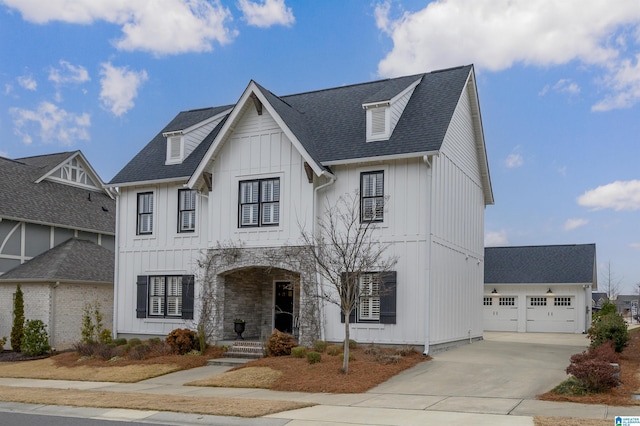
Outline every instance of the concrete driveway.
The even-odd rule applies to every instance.
[[[464,397],[522,399],[534,399],[536,395],[546,392],[566,378],[565,370],[569,363],[570,356],[585,350],[589,343],[585,335],[577,334],[527,333],[484,332],[484,340],[433,355],[433,360],[419,365],[400,374],[370,391],[377,394],[392,394],[419,395],[439,397]]]

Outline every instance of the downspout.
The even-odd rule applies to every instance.
[[[432,167],[430,155],[423,155],[423,161],[427,168],[427,199],[428,205],[427,210],[429,215],[426,222],[428,226],[427,233],[427,259],[425,259],[425,280],[424,319],[424,348],[423,355],[428,357],[430,350],[430,267],[430,263],[432,247],[432,231],[433,203],[431,202],[432,186]]]
[[[317,205],[317,198],[320,190],[325,188],[335,183],[337,178],[332,174],[327,173],[329,180],[328,182],[319,186],[314,189],[314,193],[312,210],[314,215],[312,219],[312,233],[314,239],[316,235],[317,211],[316,213]],[[325,336],[324,305],[320,311],[320,322],[321,326],[320,333],[321,331],[321,336],[320,340],[325,341]],[[316,272],[316,276],[317,288],[318,294],[321,294],[321,277],[319,272]]]
[[[121,203],[121,194],[117,190],[115,194],[116,200],[115,234],[114,242],[115,248],[114,271],[113,292],[114,296],[113,303],[113,318],[112,337],[117,337],[118,329],[117,331],[118,303],[118,285],[119,277],[118,273],[119,269],[119,240],[120,232],[118,232]]]

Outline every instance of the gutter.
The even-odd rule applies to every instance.
[[[319,186],[314,189],[313,206],[312,210],[314,216],[312,222],[312,233],[314,239],[316,235],[316,224],[318,215],[316,211],[317,207],[317,199],[319,191],[325,188],[334,184],[337,179],[335,175],[328,173],[323,173],[330,180],[326,183]],[[320,328],[321,335],[320,340],[325,341],[325,328],[324,309],[320,309],[320,318],[321,330]],[[319,295],[321,293],[321,277],[319,272],[316,272],[317,290]]]

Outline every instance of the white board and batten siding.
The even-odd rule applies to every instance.
[[[234,129],[217,154],[211,170],[213,177],[213,190],[209,196],[216,201],[210,204],[210,233],[209,240],[213,243],[220,241],[242,242],[248,247],[280,246],[284,244],[294,245],[300,242],[300,226],[312,227],[313,184],[309,183],[304,168],[304,159],[266,109],[259,115],[250,102],[243,111]],[[278,226],[239,227],[239,186],[241,181],[267,178],[280,178],[280,217]]]
[[[432,235],[430,297],[431,302],[430,317],[430,342],[434,344],[482,336],[483,309],[480,303],[483,294],[484,268],[484,194],[474,128],[471,116],[471,100],[467,89],[463,92],[453,116],[439,154],[432,161],[432,211],[431,223]]]
[[[198,195],[196,199],[196,232],[178,233],[178,190],[183,188],[182,182],[178,183],[133,187],[124,187],[120,189],[119,204],[119,216],[128,220],[119,220],[117,231],[120,237],[118,251],[117,283],[130,283],[121,286],[117,293],[116,310],[118,328],[117,332],[125,334],[152,334],[165,335],[175,328],[186,326],[182,319],[164,318],[136,318],[136,305],[135,284],[137,275],[173,275],[196,274],[197,262],[202,250],[206,249],[208,230],[206,217],[208,200],[206,196]],[[153,192],[154,205],[153,210],[153,233],[149,235],[136,235],[137,213],[137,193]]]
[[[203,125],[197,127],[188,132],[183,136],[184,140],[184,158],[188,157],[222,120],[222,117],[221,117],[214,120]]]
[[[427,239],[428,231],[427,223],[428,209],[426,193],[428,186],[428,169],[421,157],[382,163],[371,163],[359,165],[337,166],[331,168],[337,177],[336,182],[318,195],[318,214],[334,204],[339,197],[347,193],[353,194],[360,188],[360,174],[364,172],[384,170],[384,188],[387,199],[383,221],[373,235],[380,241],[391,244],[384,254],[399,259],[394,269],[397,273],[396,324],[382,324],[360,323],[352,324],[350,328],[351,338],[361,343],[374,342],[385,344],[413,344],[420,345],[424,343],[425,288],[424,284],[428,275],[426,260],[428,253]],[[340,320],[340,310],[336,305],[326,305],[326,339],[332,341],[338,341],[344,339],[344,325]]]

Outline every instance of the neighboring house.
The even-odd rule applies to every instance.
[[[609,302],[609,299],[607,293],[603,292],[592,292],[592,311],[594,312],[598,312],[602,307],[604,303]]]
[[[440,71],[278,97],[252,80],[235,105],[181,112],[116,175],[108,185],[119,189],[114,327],[119,336],[165,335],[177,327],[194,327],[199,320],[205,274],[198,264],[205,252],[227,259],[210,277],[216,296],[216,318],[220,339],[233,339],[233,319],[246,319],[245,337],[264,340],[275,328],[298,335],[301,340],[324,339],[337,342],[345,338],[339,307],[329,304],[317,306],[314,294],[317,276],[289,258],[301,241],[301,230],[317,230],[317,218],[343,194],[359,192],[362,222],[376,221],[375,237],[389,244],[386,254],[399,258],[394,270],[384,275],[384,283],[376,270],[362,276],[363,293],[351,327],[351,338],[363,343],[424,345],[424,349],[482,338],[483,248],[485,205],[494,204],[473,67],[467,66]],[[382,295],[375,290],[380,283],[388,290]]]
[[[506,247],[490,247],[485,249],[484,329],[490,331],[585,333],[591,323],[591,291],[597,288],[596,244],[582,244],[580,245],[561,245]]]
[[[615,300],[610,301],[615,304],[617,308],[617,312],[624,317],[627,322],[633,322],[632,319],[636,319],[635,316],[637,316],[637,309],[640,299],[640,295],[617,295]]]
[[[25,319],[40,319],[46,324],[52,346],[62,349],[79,340],[83,309],[86,304],[100,304],[106,328],[111,328],[113,305],[113,274],[115,239],[115,199],[112,191],[104,188],[103,183],[80,151],[74,151],[12,160],[0,157],[0,277],[0,336],[10,336],[13,318],[13,299],[18,283],[24,293]]]

